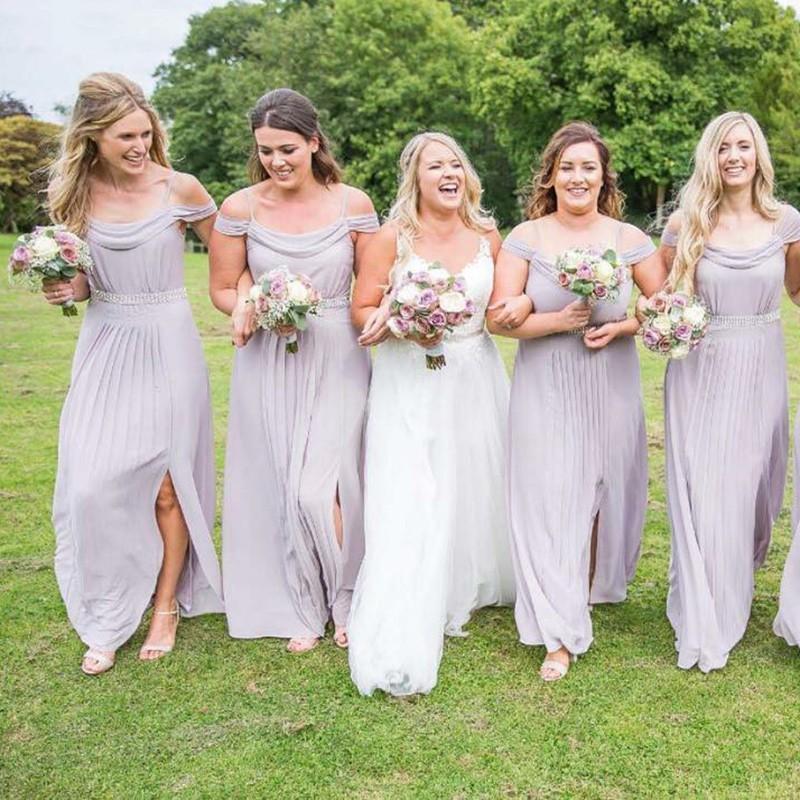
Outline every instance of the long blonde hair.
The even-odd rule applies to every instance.
[[[418,174],[421,154],[427,144],[436,142],[449,148],[464,167],[465,187],[464,198],[459,211],[459,215],[467,227],[480,232],[488,232],[496,226],[494,219],[481,205],[482,187],[477,173],[461,146],[449,135],[434,131],[427,131],[416,135],[407,143],[401,154],[399,164],[399,185],[395,200],[388,213],[387,220],[396,223],[405,254],[409,254],[414,239],[418,238],[421,232],[421,225],[419,217],[419,191]],[[398,253],[402,262],[402,254]]]
[[[554,187],[555,175],[560,163],[563,152],[572,145],[588,142],[594,144],[599,154],[603,176],[603,180],[598,199],[598,209],[600,213],[618,220],[622,218],[624,210],[624,196],[618,187],[616,173],[613,169],[609,147],[595,127],[588,122],[580,121],[573,121],[566,124],[553,134],[543,151],[532,177],[525,210],[527,219],[533,220],[555,212],[557,208],[557,201]]]
[[[725,191],[719,165],[719,150],[725,137],[736,124],[743,123],[750,129],[755,145],[756,169],[752,187],[752,201],[754,209],[765,218],[775,221],[780,213],[780,206],[774,195],[774,172],[766,139],[756,120],[747,112],[730,111],[719,115],[706,126],[695,149],[693,173],[679,191],[677,206],[681,219],[675,255],[667,282],[672,291],[680,288],[693,293],[696,267],[703,253],[705,245],[718,219],[719,206]]]
[[[85,234],[90,213],[89,174],[98,159],[98,149],[93,136],[136,110],[146,111],[152,126],[152,139],[148,159],[165,167],[171,167],[167,155],[167,138],[163,125],[138,84],[118,73],[98,72],[90,75],[80,83],[78,95],[69,121],[64,130],[59,157],[50,166],[50,184],[48,192],[48,210],[51,218],[79,235]]]

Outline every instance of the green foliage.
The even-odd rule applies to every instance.
[[[526,179],[535,156],[558,126],[571,119],[587,119],[599,127],[614,149],[616,166],[640,186],[638,196],[649,196],[651,209],[657,186],[670,186],[689,172],[691,152],[703,127],[716,114],[731,108],[754,107],[758,86],[770,85],[769,111],[781,127],[797,130],[800,109],[790,102],[800,77],[798,26],[791,12],[771,0],[699,0],[690,3],[667,0],[610,0],[600,5],[578,0],[509,0],[503,15],[486,24],[481,33],[486,57],[478,63],[474,83],[480,115],[495,129],[499,141],[507,148],[520,182]],[[777,138],[775,150],[780,169],[786,170],[792,143]],[[779,70],[781,80],[770,80]]]
[[[425,0],[340,0],[329,2],[284,4],[269,0],[260,5],[228,5],[194,18],[186,43],[175,52],[172,62],[160,68],[155,103],[172,123],[172,150],[179,165],[198,176],[217,197],[246,184],[245,165],[251,137],[245,114],[259,96],[271,88],[288,85],[310,97],[320,109],[321,119],[350,180],[370,193],[379,211],[387,209],[395,192],[398,153],[411,135],[425,129],[440,129],[455,135],[474,159],[488,189],[486,203],[507,221],[515,209],[513,176],[504,154],[495,141],[491,130],[479,123],[473,112],[466,77],[476,56],[475,41],[465,21],[453,15],[448,3]]]
[[[42,194],[47,182],[43,170],[51,159],[57,147],[57,137],[60,131],[59,126],[19,114],[0,118],[0,230],[13,231],[30,229],[35,225],[47,221],[43,211]]]

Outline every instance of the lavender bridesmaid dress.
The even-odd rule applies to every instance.
[[[177,221],[193,222],[215,214],[216,208],[211,200],[204,207],[166,206],[143,220],[127,223],[90,222],[88,237],[94,264],[89,280],[91,293],[74,356],[71,383],[61,415],[58,466],[53,511],[56,539],[55,572],[71,623],[88,647],[114,651],[134,634],[152,597],[161,566],[164,545],[155,518],[155,499],[166,473],[170,475],[190,533],[190,546],[177,594],[184,616],[223,611],[220,572],[211,536],[215,509],[214,459],[209,387],[203,352],[183,283],[183,237]]]
[[[218,215],[216,229],[228,236],[246,236],[248,264],[255,281],[279,265],[307,275],[325,300],[319,316],[310,318],[308,329],[298,336],[299,353],[287,354],[285,339],[268,331],[258,331],[245,347],[236,351],[231,386],[223,506],[223,573],[230,636],[237,637],[321,637],[331,616],[336,624],[346,625],[352,591],[363,553],[362,440],[370,370],[369,353],[359,346],[349,316],[354,253],[351,231],[377,232],[377,215],[346,216],[347,190],[340,217],[328,226],[310,233],[290,234],[267,229],[252,217],[247,221]],[[343,547],[338,548],[333,523],[333,506],[338,495],[343,519]]]
[[[638,359],[633,336],[619,337],[597,352],[586,348],[578,331],[520,341],[513,375],[510,406],[509,501],[512,549],[517,585],[515,616],[521,643],[545,646],[550,653],[563,646],[576,655],[587,651],[593,639],[589,604],[624,600],[638,560],[647,496],[647,451]],[[577,298],[558,284],[554,264],[525,243],[509,237],[502,247],[531,264],[525,292],[532,298],[536,312],[557,312]],[[625,318],[633,287],[629,278],[616,301],[596,303],[589,324],[594,325]],[[619,256],[630,267],[650,256],[655,249],[650,240]],[[594,517],[599,516],[594,582],[589,593],[590,546]]]
[[[673,530],[667,613],[675,632],[679,667],[687,669],[697,665],[703,673],[725,666],[729,652],[743,636],[749,618],[754,585],[754,571],[765,559],[774,519],[780,511],[786,474],[788,441],[787,381],[779,308],[785,269],[784,244],[800,237],[800,214],[786,206],[768,242],[741,252],[707,245],[696,269],[696,290],[713,314],[705,340],[686,360],[669,362],[665,382],[665,436],[669,519]],[[674,247],[677,238],[667,230],[662,242]]]

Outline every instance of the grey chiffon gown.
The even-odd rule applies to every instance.
[[[165,202],[164,206],[147,218],[127,224],[91,221],[87,236],[95,266],[89,276],[90,296],[73,360],[71,382],[62,411],[53,516],[56,538],[55,572],[71,623],[88,647],[114,651],[134,634],[154,592],[163,556],[163,546],[155,515],[155,499],[166,473],[170,474],[190,535],[190,546],[176,595],[185,616],[223,611],[221,579],[212,537],[215,507],[215,479],[209,383],[200,339],[194,323],[183,280],[183,235],[177,223],[201,220],[216,213],[213,201],[202,207],[170,206]]]
[[[287,354],[285,339],[267,330],[257,331],[246,346],[236,351],[231,385],[223,503],[223,574],[230,636],[237,637],[323,637],[327,621],[346,626],[353,588],[363,554],[362,443],[370,368],[369,353],[359,346],[350,319],[350,296],[354,258],[353,231],[377,232],[377,215],[346,216],[347,191],[339,218],[324,228],[304,234],[290,234],[268,229],[253,218],[242,220],[219,215],[215,227],[226,236],[246,236],[248,266],[255,281],[278,265],[307,275],[324,299],[319,316],[309,317],[309,328],[298,335],[299,353]],[[341,550],[335,538],[333,507],[338,496],[343,519],[343,544]]]
[[[739,252],[707,245],[695,271],[696,293],[706,302],[712,315],[706,339],[685,360],[669,362],[665,380],[665,434],[668,504],[672,538],[667,615],[674,629],[679,668],[697,667],[704,672],[725,667],[729,653],[744,634],[750,614],[755,572],[766,556],[774,520],[780,511],[786,475],[788,440],[787,378],[779,309],[785,270],[784,245],[800,237],[800,216],[795,209],[785,206],[767,243]],[[666,230],[662,240],[669,247],[678,243],[674,234]]]
[[[647,499],[647,450],[638,358],[633,336],[618,337],[599,351],[588,350],[579,331],[520,340],[512,379],[509,430],[508,496],[513,560],[517,585],[515,617],[521,643],[528,645],[544,645],[549,653],[563,647],[574,654],[585,653],[592,641],[591,603],[622,602],[637,565]],[[502,248],[530,263],[525,292],[531,297],[536,312],[558,312],[577,298],[558,284],[554,263],[525,243],[509,237]],[[616,301],[599,302],[593,307],[590,326],[625,318],[633,287],[629,276]],[[634,249],[618,254],[626,266],[636,265],[656,250],[649,240]],[[595,517],[598,521],[595,571],[590,595],[589,582],[591,537]]]

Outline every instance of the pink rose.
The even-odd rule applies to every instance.
[[[55,241],[60,245],[74,245],[75,243],[74,237],[69,232],[63,231],[54,231],[54,237]]]
[[[594,294],[597,299],[604,299],[608,296],[608,291],[606,287],[602,285],[598,284],[594,290]]]
[[[686,296],[681,293],[676,293],[672,295],[671,302],[673,307],[677,307],[682,308],[686,306],[687,302]]]
[[[429,308],[437,304],[437,294],[431,289],[425,289],[420,294],[418,300],[419,306],[423,308]]]
[[[576,277],[586,280],[591,279],[593,275],[591,268],[585,264],[580,264],[576,271]]]
[[[666,310],[667,303],[666,298],[662,293],[658,293],[651,298],[649,302],[649,305],[652,310],[659,314]]]
[[[652,328],[647,327],[644,331],[643,336],[643,340],[646,346],[650,349],[657,349],[660,343],[662,338],[660,334]]]
[[[681,323],[675,327],[674,332],[675,338],[681,341],[687,341],[691,338],[692,330],[691,326],[685,323]]]
[[[414,308],[411,305],[405,304],[399,308],[399,316],[405,320],[409,320],[413,318],[415,314]]]
[[[420,317],[420,318],[415,319],[414,324],[415,329],[418,334],[424,337],[429,335],[432,331],[432,327],[426,319]]]
[[[658,350],[663,353],[667,353],[672,349],[672,344],[669,337],[664,337],[659,341],[658,346]]]
[[[465,307],[464,314],[468,316],[472,316],[475,312],[476,309],[474,301],[471,299],[467,299]]]
[[[447,324],[453,327],[456,327],[462,324],[464,320],[464,314],[460,313],[448,313],[447,316]]]
[[[62,258],[69,264],[76,264],[79,259],[78,253],[75,247],[71,244],[66,244],[61,246],[61,250],[60,253]]]
[[[560,272],[558,275],[558,281],[560,285],[564,288],[568,288],[570,283],[570,279],[569,275],[565,272]]]
[[[434,328],[441,329],[446,327],[447,323],[447,318],[444,312],[438,309],[431,313],[428,319],[430,323]]]

